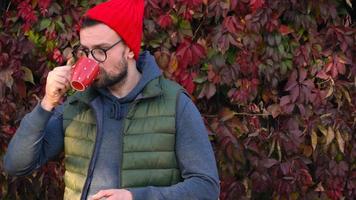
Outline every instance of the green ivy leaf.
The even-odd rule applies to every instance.
[[[172,14],[171,15],[171,19],[172,17],[173,24],[177,24],[179,21],[179,20],[178,16],[174,13]]]
[[[233,64],[235,63],[237,51],[236,48],[229,48],[229,50],[227,52],[226,56],[226,60],[229,64]]]
[[[186,20],[181,20],[179,23],[180,32],[184,34],[185,35],[189,36],[193,36],[192,28],[190,22]]]
[[[70,26],[72,26],[73,20],[69,15],[64,15],[64,21]]]
[[[39,43],[40,34],[39,36],[39,34],[34,32],[34,31],[31,30],[29,31],[24,35],[27,35],[29,40],[36,45],[40,44]]]
[[[285,49],[283,44],[281,43],[276,47],[278,47],[279,53],[283,55],[284,53],[285,55]]]
[[[85,8],[89,7],[88,6],[88,0],[82,0],[80,3],[81,6]]]
[[[46,44],[46,51],[48,52],[52,52],[55,47],[56,47],[56,43],[53,41],[48,41]]]
[[[50,7],[49,8],[49,13],[57,13],[55,14],[61,15],[62,10],[61,6],[57,3],[52,3]]]
[[[195,77],[193,81],[196,83],[200,84],[204,83],[207,79],[207,77],[205,76],[199,75],[201,76],[197,76],[196,79]]]
[[[39,31],[41,31],[47,28],[48,28],[51,23],[51,20],[49,19],[45,19],[41,20],[39,27]]]
[[[57,26],[55,27],[59,28],[58,27],[62,30],[60,31],[65,31],[65,27],[63,23],[60,19],[56,20],[55,22]]]

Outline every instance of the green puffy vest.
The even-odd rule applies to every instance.
[[[178,183],[181,179],[180,172],[177,163],[175,152],[175,118],[178,95],[182,93],[183,90],[178,84],[160,77],[150,82],[143,90],[142,97],[136,100],[131,104],[128,114],[124,120],[123,147],[123,152],[119,175],[121,181],[118,185],[122,188],[128,188],[150,186],[168,186]],[[98,96],[95,90],[90,88],[83,92],[77,93],[69,98],[65,103],[63,117],[63,124],[65,132],[64,144],[65,158],[65,167],[66,169],[64,177],[65,187],[64,199],[69,199],[71,200],[80,199],[86,182],[89,173],[93,173],[89,167],[92,159],[97,133],[96,112],[91,108],[90,102]]]

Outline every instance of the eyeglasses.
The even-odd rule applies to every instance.
[[[107,51],[108,51],[114,47],[114,46],[118,44],[122,41],[121,39],[115,43],[111,46],[107,48],[98,48],[90,49],[81,47],[83,46],[78,46],[74,48],[72,52],[73,56],[77,59],[84,56],[88,57],[90,53],[95,60],[99,62],[105,62],[105,61],[107,58]]]

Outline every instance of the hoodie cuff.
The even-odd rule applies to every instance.
[[[131,192],[133,197],[133,200],[143,200],[147,198],[147,195],[145,195],[145,190],[147,189],[141,188],[129,188],[131,189],[126,189]]]
[[[27,121],[30,123],[32,127],[35,127],[41,130],[43,130],[51,116],[53,115],[53,113],[52,111],[48,111],[42,108],[41,103],[39,102],[32,111],[31,113],[30,111],[28,118],[27,116]]]

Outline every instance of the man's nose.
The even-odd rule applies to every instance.
[[[88,58],[96,60],[95,59],[93,55],[91,51],[88,55]]]

